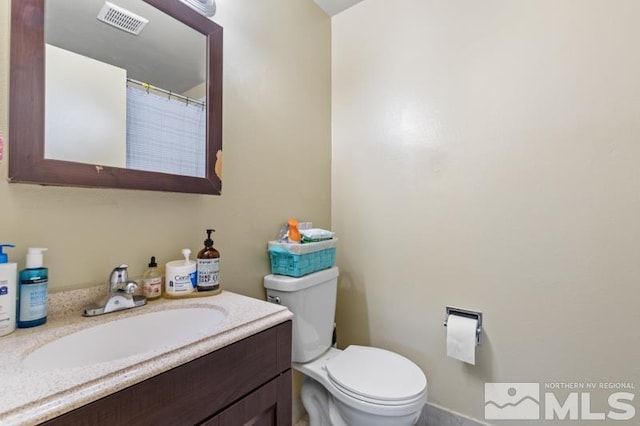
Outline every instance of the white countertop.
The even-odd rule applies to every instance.
[[[279,305],[225,291],[217,295],[205,297],[151,301],[144,307],[88,318],[81,316],[83,306],[96,299],[96,291],[104,291],[102,286],[97,289],[89,289],[58,293],[51,295],[48,321],[45,325],[27,329],[17,329],[14,333],[0,338],[0,424],[4,426],[37,424],[125,388],[293,318],[291,312]],[[176,349],[159,348],[151,352],[87,366],[44,371],[33,371],[22,365],[22,360],[32,352],[46,344],[76,331],[115,320],[159,310],[176,309],[185,307],[203,307],[221,310],[226,313],[226,317],[214,330],[210,337],[198,340]],[[113,344],[118,344],[118,336],[113,336]]]

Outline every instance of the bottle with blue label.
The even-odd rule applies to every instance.
[[[17,324],[18,328],[28,328],[44,324],[47,318],[48,304],[48,268],[43,267],[43,251],[48,250],[45,248],[29,248],[26,258],[26,268],[20,271],[19,276],[19,283],[17,309]]]
[[[17,264],[8,262],[8,256],[2,251],[6,247],[15,247],[7,243],[0,246],[0,336],[4,336],[15,331],[16,325],[16,319],[15,315],[16,305],[16,290]]]
[[[181,250],[185,260],[177,260],[166,263],[165,268],[165,296],[169,298],[176,297],[180,297],[195,292],[197,284],[197,270],[196,261],[188,259],[191,253],[190,249],[185,248]]]

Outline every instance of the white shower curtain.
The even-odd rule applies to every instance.
[[[187,104],[183,101],[172,99],[165,95],[160,95],[133,87],[127,87],[127,169],[146,170],[188,176],[205,177],[206,108],[195,104]]]

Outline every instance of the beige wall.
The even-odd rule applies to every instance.
[[[479,419],[484,419],[484,382],[633,382],[640,389],[640,334],[635,326],[640,322],[640,54],[639,2],[632,0],[447,1],[367,0],[332,18],[333,143],[332,224],[341,239],[338,255],[341,272],[337,318],[340,346],[362,342],[395,350],[415,360],[428,373],[430,402]],[[470,366],[446,357],[443,321],[446,304],[484,311],[486,343],[477,351],[477,365]],[[595,412],[607,403],[602,392],[593,394]]]
[[[16,243],[16,249],[10,250],[10,258],[23,267],[27,246],[49,247],[44,260],[50,268],[51,290],[89,286],[105,282],[112,267],[122,262],[129,263],[132,276],[143,273],[152,254],[162,263],[179,258],[181,248],[188,247],[197,252],[203,245],[206,228],[216,228],[215,245],[222,254],[222,288],[263,299],[262,277],[269,272],[266,244],[289,217],[311,220],[319,226],[330,227],[330,20],[312,1],[274,0],[267,2],[247,0],[217,0],[218,10],[214,20],[224,27],[224,179],[222,196],[212,196],[120,190],[46,187],[23,184],[7,184],[7,151],[0,167],[0,242]],[[7,136],[8,110],[8,2],[0,3],[0,129]],[[305,154],[298,163],[292,153]]]

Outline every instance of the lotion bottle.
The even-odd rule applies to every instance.
[[[48,307],[48,268],[43,267],[43,251],[48,250],[45,248],[29,248],[26,258],[26,268],[20,271],[17,308],[17,324],[18,328],[27,328],[37,326],[46,323]]]
[[[178,297],[189,294],[195,291],[197,283],[197,273],[196,275],[197,266],[195,261],[188,259],[192,251],[186,248],[181,250],[185,260],[177,260],[166,263],[165,268],[165,296],[170,297]]]
[[[6,247],[15,247],[7,243],[0,246],[0,336],[4,336],[13,332],[16,327],[16,303],[17,295],[16,291],[17,263],[8,263],[8,256],[2,251]]]
[[[212,246],[214,242],[211,238],[211,233],[216,231],[212,229],[206,229],[208,236],[204,243],[205,247],[198,252],[197,257],[197,291],[202,292],[207,291],[213,291],[220,292],[220,252]]]

